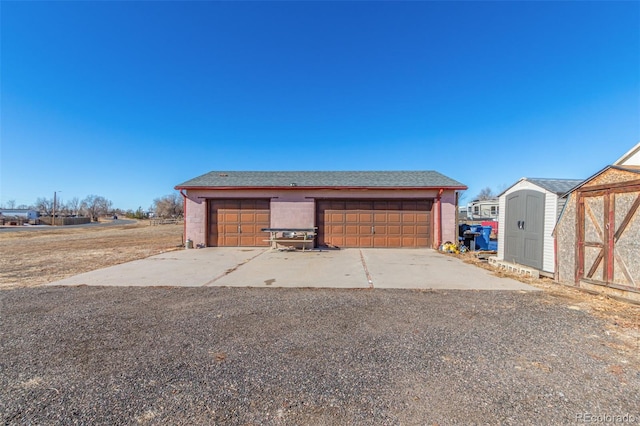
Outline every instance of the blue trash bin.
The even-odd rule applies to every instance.
[[[480,232],[480,235],[476,236],[475,241],[476,250],[489,250],[490,236],[493,227],[487,226],[478,226],[476,232]]]

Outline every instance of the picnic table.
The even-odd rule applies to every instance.
[[[317,227],[312,228],[262,228],[261,231],[270,233],[267,241],[272,244],[272,248],[276,248],[278,244],[282,244],[287,245],[288,242],[290,246],[298,243],[302,243],[302,250],[304,251],[308,243],[313,243],[317,233]]]

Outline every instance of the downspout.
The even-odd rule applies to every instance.
[[[180,191],[179,191],[183,198],[183,219],[184,217],[183,224],[183,239],[182,244],[183,242],[183,248],[186,243],[186,236],[187,216],[187,196],[184,192],[183,194],[184,189],[180,189]]]
[[[439,188],[438,194],[436,199],[437,207],[438,224],[437,241],[437,249],[438,247],[438,250],[442,243],[442,227],[443,223],[442,218],[442,206],[441,197],[444,191],[445,190],[441,188],[440,190]]]
[[[455,202],[454,211],[455,217],[454,221],[455,225],[455,232],[454,230],[455,239],[454,243],[458,244],[460,240],[459,239],[460,235],[459,234],[459,192],[455,190]]]

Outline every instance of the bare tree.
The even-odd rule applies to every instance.
[[[44,197],[41,197],[36,200],[35,204],[35,208],[39,211],[41,215],[48,216],[52,214],[53,206],[53,199],[49,199]]]
[[[459,191],[458,194],[458,201],[459,205],[465,204],[464,202],[468,197],[468,192],[466,191]]]
[[[169,217],[178,217],[183,215],[183,201],[181,196],[176,192],[159,198],[154,199],[154,209],[156,216],[164,218]]]
[[[479,194],[477,195],[476,200],[480,201],[484,200],[488,200],[495,199],[497,195],[495,195],[490,187],[485,187],[485,188],[481,190]]]
[[[80,208],[81,204],[80,201],[77,197],[73,197],[72,199],[67,202],[65,207],[69,212],[72,215],[78,215],[79,213]]]
[[[92,220],[97,221],[100,215],[106,215],[112,207],[112,202],[104,197],[95,195],[88,195],[82,202],[82,208]]]
[[[15,209],[16,203],[16,201],[12,199],[13,200],[8,200],[6,203],[6,208],[9,209]]]

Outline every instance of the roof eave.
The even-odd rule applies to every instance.
[[[397,186],[227,186],[223,187],[219,186],[190,186],[178,185],[173,188],[177,190],[300,190],[298,189],[311,190],[369,190],[387,189],[400,190],[466,190],[469,188],[463,185],[459,186],[442,185],[430,186],[401,187]]]

